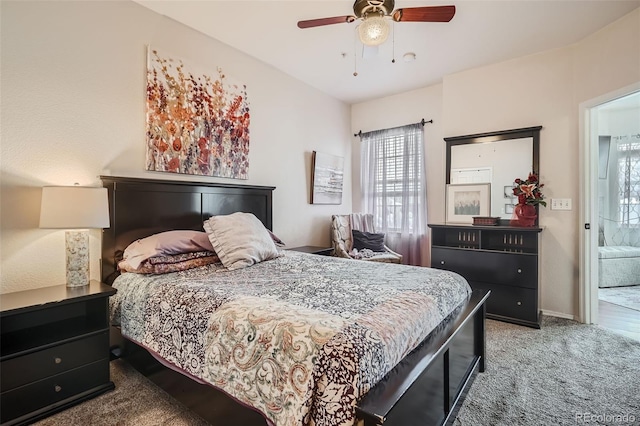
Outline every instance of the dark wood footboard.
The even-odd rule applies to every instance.
[[[364,421],[364,426],[383,425],[418,425],[425,426],[446,424],[449,420],[453,421],[476,372],[485,370],[485,303],[491,292],[475,290],[465,306],[440,325],[425,341],[406,357],[360,400],[356,408],[357,416]]]

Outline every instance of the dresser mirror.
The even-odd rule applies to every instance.
[[[517,202],[512,193],[515,178],[526,179],[531,170],[539,173],[539,134],[541,126],[462,136],[444,138],[446,142],[446,184],[465,184],[490,183],[490,192],[491,206],[489,215],[506,220],[512,219],[513,207]]]

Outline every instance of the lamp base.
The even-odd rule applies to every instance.
[[[81,287],[88,285],[90,280],[89,267],[89,234],[87,230],[79,231],[66,231],[65,235],[66,251],[66,286],[70,288]]]

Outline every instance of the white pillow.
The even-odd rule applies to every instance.
[[[256,216],[250,213],[237,212],[229,215],[223,215],[213,216],[204,222],[203,226],[216,253],[225,267],[230,270],[239,269],[281,256],[273,240],[268,231]]]

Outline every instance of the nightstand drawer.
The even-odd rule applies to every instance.
[[[55,375],[93,362],[104,358],[108,355],[109,347],[109,333],[105,331],[98,334],[29,354],[4,361],[0,363],[1,391],[5,392],[19,386]]]
[[[2,393],[0,397],[1,413],[1,422],[3,423],[75,396],[83,392],[102,386],[109,382],[109,360],[106,358],[91,364],[23,386]]]

